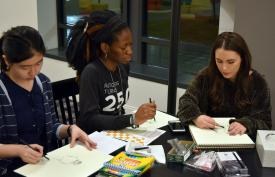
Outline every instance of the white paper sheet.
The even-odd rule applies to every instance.
[[[162,112],[160,111],[156,111],[155,120],[153,119],[146,121],[144,124],[140,125],[139,129],[153,130],[154,129],[160,128],[164,126],[168,125],[168,121],[175,120],[179,120],[178,118]]]
[[[108,154],[109,154],[119,149],[120,148],[124,147],[127,143],[128,142],[124,141],[107,136],[102,133],[100,133],[96,131],[89,135],[89,138],[93,140],[93,141],[97,143],[97,150],[104,152]]]
[[[130,142],[126,144],[125,151],[130,152],[135,152],[147,155],[151,155],[155,157],[156,161],[159,163],[165,164],[166,163],[166,159],[164,150],[162,145],[150,145],[145,147],[148,147],[148,149],[140,150],[135,150],[135,148],[141,147],[140,145]]]
[[[74,148],[70,148],[69,145],[64,146],[58,149],[48,153],[47,156],[50,160],[43,159],[37,164],[28,164],[22,167],[15,170],[19,174],[30,177],[50,177],[55,176],[62,177],[66,177],[70,176],[75,177],[85,177],[90,175],[96,172],[102,167],[104,162],[108,161],[113,157],[97,150],[88,151],[84,146],[77,144]]]

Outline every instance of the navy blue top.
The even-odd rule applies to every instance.
[[[43,102],[43,97],[42,92],[35,79],[32,90],[28,91],[15,83],[5,74],[2,74],[2,80],[5,85],[11,100],[14,109],[17,125],[19,138],[22,139],[29,144],[39,144],[44,147],[46,143],[45,124],[45,114]],[[14,158],[12,163],[9,168],[12,169],[16,169],[24,164],[20,158]],[[47,149],[44,149],[44,153],[45,151]]]
[[[35,79],[34,80],[33,87],[31,91],[27,91],[27,90],[21,87],[14,82],[4,73],[2,80],[6,87],[14,108],[18,129],[18,133],[19,137],[25,141],[30,144],[39,144],[44,147],[46,142],[45,125],[45,112],[43,102],[43,97],[42,92]]]
[[[56,148],[57,146],[56,141],[57,135],[56,137],[57,130],[60,125],[56,116],[53,95],[51,87],[51,83],[48,77],[41,73],[36,76],[34,84],[32,91],[28,92],[20,87],[12,81],[2,72],[0,72],[0,140],[0,144],[15,144],[19,143],[19,138],[25,138],[26,143],[30,143],[34,142],[40,144],[45,144],[43,151],[47,152]],[[0,160],[0,175],[6,173],[7,176],[13,176],[17,175],[12,170],[23,165],[23,161],[19,158],[5,158]],[[24,109],[22,113],[17,109],[19,105],[23,105]],[[37,128],[31,128],[27,125],[34,125],[31,123],[36,123],[35,126]],[[30,94],[32,98],[27,98],[26,94]],[[19,135],[18,131],[22,132],[22,135]],[[44,116],[39,116],[43,113],[44,111]],[[37,88],[41,89],[39,93]],[[22,95],[20,95],[21,92],[25,93]],[[16,108],[15,108],[13,104],[16,104]],[[18,124],[21,124],[20,129]],[[21,119],[21,122],[17,121]],[[40,96],[41,96],[42,94],[42,100]],[[23,96],[19,98],[18,96]],[[18,91],[18,87],[20,88]],[[30,123],[26,123],[26,121]]]

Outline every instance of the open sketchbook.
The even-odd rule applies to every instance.
[[[242,148],[254,148],[255,144],[250,138],[247,134],[239,135],[232,136],[228,134],[229,120],[234,118],[230,117],[232,118],[214,118],[216,122],[220,125],[224,127],[225,128],[219,127],[214,128],[216,129],[201,129],[195,126],[190,124],[189,127],[192,136],[197,146],[197,148],[202,149],[230,149],[237,148],[235,149]]]
[[[99,170],[103,166],[104,162],[106,162],[113,158],[112,156],[97,150],[88,151],[84,146],[77,144],[75,147],[71,148],[67,145],[55,150],[48,153],[47,156],[51,160],[43,159],[37,164],[28,164],[15,170],[19,174],[30,177],[52,177],[50,176],[66,177],[70,176],[75,177],[81,177],[88,176],[94,173]]]

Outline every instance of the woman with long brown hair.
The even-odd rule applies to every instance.
[[[198,74],[179,101],[179,110],[177,114],[181,121],[188,124],[193,123],[200,128],[215,128],[215,122],[213,117],[235,117],[236,119],[230,120],[230,125],[228,131],[230,135],[242,134],[246,133],[255,138],[257,129],[270,129],[272,124],[271,121],[271,114],[270,95],[268,86],[264,78],[256,70],[251,67],[251,54],[245,41],[239,34],[232,32],[224,32],[218,36],[213,46],[211,53],[211,57],[209,65]]]

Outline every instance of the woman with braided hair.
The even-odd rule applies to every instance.
[[[85,17],[77,22],[72,29],[69,38],[66,54],[67,59],[71,67],[76,70],[80,85],[80,117],[78,121],[79,126],[88,133],[95,131],[121,129],[130,126],[134,128],[155,116],[156,111],[156,107],[155,103],[146,103],[141,105],[137,110],[135,114],[131,114],[125,115],[124,106],[129,97],[128,80],[128,75],[129,71],[128,66],[132,56],[132,40],[131,31],[126,23],[121,20],[120,16],[108,9],[103,11],[94,11],[89,17]]]

